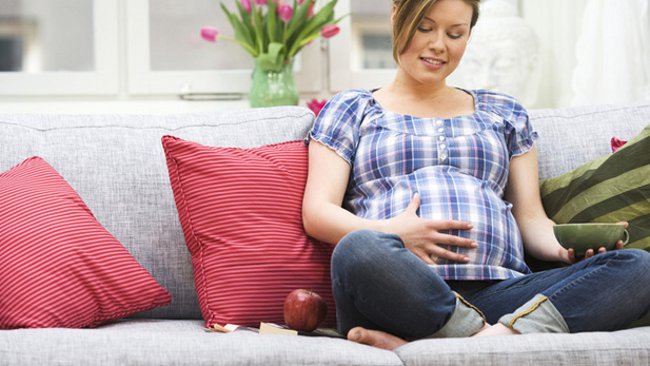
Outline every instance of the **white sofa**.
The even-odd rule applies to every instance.
[[[356,344],[335,338],[256,334],[244,332],[222,334],[205,331],[195,291],[190,259],[179,222],[160,139],[164,135],[171,135],[208,145],[248,147],[304,138],[313,121],[311,112],[298,106],[225,112],[166,115],[99,114],[94,115],[26,114],[0,114],[0,171],[5,171],[30,156],[39,155],[49,162],[77,191],[98,219],[170,293],[173,299],[170,305],[92,329],[25,329],[0,331],[0,365],[248,365],[252,364],[303,365],[505,365],[650,365],[650,327],[636,328],[611,333],[539,334],[511,337],[420,340],[391,352]],[[609,139],[613,136],[626,140],[641,131],[650,121],[650,104],[619,106],[599,106],[529,111],[533,125],[541,135],[537,143],[541,178],[554,176],[609,152]]]

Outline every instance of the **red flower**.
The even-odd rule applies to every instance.
[[[327,99],[320,100],[313,98],[315,99],[311,99],[307,104],[307,107],[317,116],[328,101]]]
[[[334,36],[339,33],[340,29],[337,25],[333,24],[328,24],[330,25],[325,25],[321,30],[321,36],[324,38],[330,38]]]
[[[615,152],[620,148],[627,143],[627,141],[621,140],[615,137],[612,137],[610,141],[612,152]]]

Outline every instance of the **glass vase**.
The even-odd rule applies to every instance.
[[[289,62],[279,71],[263,70],[260,66],[258,61],[256,61],[252,76],[252,83],[249,96],[251,107],[266,107],[288,105],[298,105],[298,94],[293,75],[293,62]]]

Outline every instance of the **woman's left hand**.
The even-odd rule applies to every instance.
[[[566,254],[569,263],[574,263],[584,259],[587,259],[597,254],[605,253],[608,250],[604,246],[595,251],[592,249],[588,249],[585,253],[585,257],[576,257],[574,249],[570,249],[566,250]],[[615,245],[613,250],[617,250],[622,249],[625,247],[623,240],[618,240]],[[627,230],[629,223],[625,221],[617,222],[617,224],[623,225]]]

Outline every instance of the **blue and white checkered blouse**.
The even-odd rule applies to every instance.
[[[530,151],[537,136],[529,122],[526,110],[512,97],[484,90],[466,91],[474,97],[475,109],[474,114],[450,118],[422,118],[385,111],[368,90],[350,90],[338,94],[330,100],[320,113],[310,133],[311,138],[331,148],[352,166],[351,177],[344,201],[344,207],[358,216],[369,219],[386,219],[397,215],[405,210],[415,192],[420,192],[421,204],[418,213],[420,217],[434,219],[450,219],[472,222],[473,229],[466,231],[451,230],[450,234],[473,239],[480,245],[476,250],[452,246],[448,249],[467,255],[470,259],[469,263],[460,263],[441,259],[431,268],[446,280],[490,280],[511,278],[531,272],[524,261],[522,239],[511,210],[511,204],[502,199],[508,176],[510,158]]]

